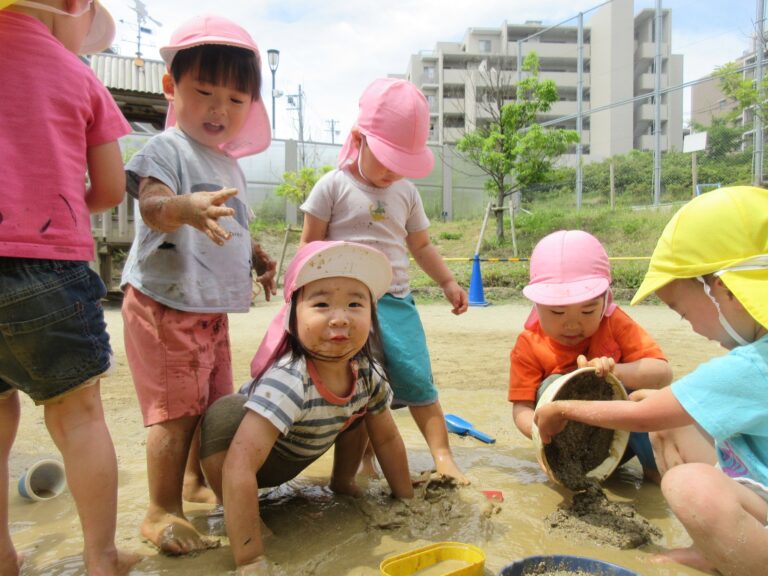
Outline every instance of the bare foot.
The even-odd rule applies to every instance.
[[[171,555],[181,555],[208,549],[216,548],[221,544],[218,540],[206,537],[200,534],[188,520],[171,514],[165,514],[156,521],[147,517],[142,524],[141,533],[143,537],[158,548],[164,553]]]
[[[133,566],[145,558],[145,556],[137,553],[120,550],[118,550],[117,566],[115,572],[116,576],[127,576]]]
[[[127,576],[133,566],[146,557],[137,553],[118,550],[114,548],[107,552],[96,554],[92,557],[85,555],[84,559],[86,567],[86,571],[89,575],[100,576]]]
[[[683,548],[673,549],[663,553],[657,554],[651,557],[651,561],[655,563],[663,563],[674,562],[695,568],[701,571],[713,574],[717,573],[713,564],[709,562],[697,548],[692,546],[687,548]]]
[[[195,503],[210,504],[214,505],[218,503],[214,492],[207,486],[200,483],[196,478],[188,482],[185,477],[182,496],[184,501]]]
[[[329,486],[332,491],[337,494],[346,495],[356,497],[362,496],[362,492],[360,488],[356,483],[353,478],[348,480],[339,480],[332,477]]]
[[[436,459],[435,461],[437,473],[446,476],[453,478],[461,485],[469,485],[471,482],[461,471],[456,464],[451,455],[446,455]]]
[[[369,458],[367,453],[364,455],[357,473],[362,476],[368,478],[373,479],[377,479],[381,477],[378,470],[376,466],[376,461],[374,456]]]

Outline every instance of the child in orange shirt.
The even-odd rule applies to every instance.
[[[645,388],[659,389],[672,381],[672,372],[660,348],[641,326],[636,323],[614,303],[610,289],[611,277],[609,260],[601,243],[589,233],[578,230],[563,230],[552,233],[541,240],[534,249],[530,261],[530,282],[523,290],[524,295],[534,302],[534,307],[511,352],[510,380],[508,398],[513,404],[513,419],[518,429],[530,439],[535,405],[546,387],[561,375],[585,366],[595,366],[598,376],[610,371],[630,390]],[[625,460],[637,454],[647,478],[659,478],[648,435],[633,432]]]

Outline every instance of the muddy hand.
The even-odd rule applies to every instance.
[[[190,201],[192,205],[191,225],[203,232],[217,245],[222,245],[231,238],[231,233],[219,224],[219,219],[234,215],[234,209],[224,205],[227,200],[237,194],[237,189],[229,188],[214,192],[196,192],[190,195]]]
[[[579,355],[577,359],[577,368],[591,367],[595,368],[597,376],[603,377],[608,373],[614,371],[615,365],[614,359],[610,357],[599,357],[588,360],[585,355]]]
[[[551,443],[553,437],[563,430],[567,424],[567,419],[563,417],[557,406],[558,402],[554,402],[537,408],[534,414],[534,422],[537,426],[542,443],[547,444]]]
[[[261,248],[258,244],[254,244],[252,257],[254,269],[257,275],[256,281],[263,286],[266,301],[270,301],[272,295],[277,294],[276,277],[276,273],[277,263],[265,252]]]

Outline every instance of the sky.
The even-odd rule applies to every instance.
[[[586,25],[600,0],[216,0],[142,0],[151,19],[143,24],[153,33],[142,35],[141,50],[145,58],[159,58],[158,48],[168,43],[172,31],[187,19],[198,14],[214,12],[237,22],[248,30],[262,53],[264,79],[262,94],[270,116],[272,75],[266,63],[266,49],[280,50],[280,62],[275,76],[276,88],[286,94],[275,101],[276,138],[298,138],[298,112],[290,109],[286,96],[298,94],[300,85],[304,98],[304,137],[308,140],[339,143],[345,138],[357,115],[359,96],[368,84],[376,78],[405,73],[412,54],[433,50],[437,42],[461,42],[468,28],[499,27],[504,23],[522,23],[528,20],[540,20],[546,25],[558,24],[575,25],[578,12],[584,12]],[[672,53],[684,54],[684,81],[690,81],[708,74],[716,67],[734,59],[750,48],[756,13],[756,0],[663,0],[663,8],[672,10]],[[137,48],[136,14],[132,9],[135,0],[101,0],[115,18],[117,29],[116,43],[120,54],[134,55]],[[635,12],[655,6],[655,0],[634,0]]]

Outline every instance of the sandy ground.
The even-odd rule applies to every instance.
[[[408,507],[386,498],[386,486],[374,481],[367,486],[367,497],[357,500],[332,496],[326,486],[331,460],[326,455],[299,479],[275,491],[263,506],[264,518],[275,534],[265,541],[268,553],[286,575],[377,575],[383,558],[433,542],[460,541],[477,545],[486,552],[486,576],[497,575],[503,566],[524,556],[536,554],[576,554],[611,561],[648,576],[696,575],[700,572],[675,565],[652,565],[647,560],[653,551],[690,544],[688,537],[669,511],[657,486],[641,484],[638,466],[628,465],[605,485],[610,498],[635,505],[639,513],[661,529],[663,538],[651,548],[623,551],[550,534],[544,519],[568,497],[547,479],[536,463],[533,445],[515,430],[506,396],[509,351],[529,309],[523,305],[495,305],[473,308],[460,318],[452,316],[447,305],[420,306],[429,341],[434,370],[445,412],[458,414],[498,440],[491,446],[471,438],[451,436],[456,457],[473,484],[458,490],[431,487]],[[189,576],[228,573],[234,565],[225,539],[223,548],[184,558],[163,557],[139,539],[138,528],[146,507],[145,435],[123,351],[122,323],[118,307],[112,305],[106,312],[116,358],[115,373],[101,384],[104,402],[119,461],[118,545],[149,555],[133,570],[136,575],[182,574]],[[21,428],[11,456],[11,529],[15,544],[27,557],[23,574],[82,575],[81,533],[71,494],[35,504],[20,498],[14,483],[32,461],[57,454],[43,425],[42,412],[24,397]],[[705,359],[723,353],[717,346],[693,334],[686,323],[664,307],[624,308],[656,338],[667,353],[676,376],[683,375]],[[247,379],[250,360],[277,306],[260,302],[247,314],[231,316],[231,335],[236,384]],[[407,412],[400,411],[395,416],[408,448],[411,471],[414,476],[432,465],[426,446]],[[222,520],[203,505],[189,505],[188,513],[200,530],[222,535]],[[501,490],[505,501],[490,503],[480,490]]]

